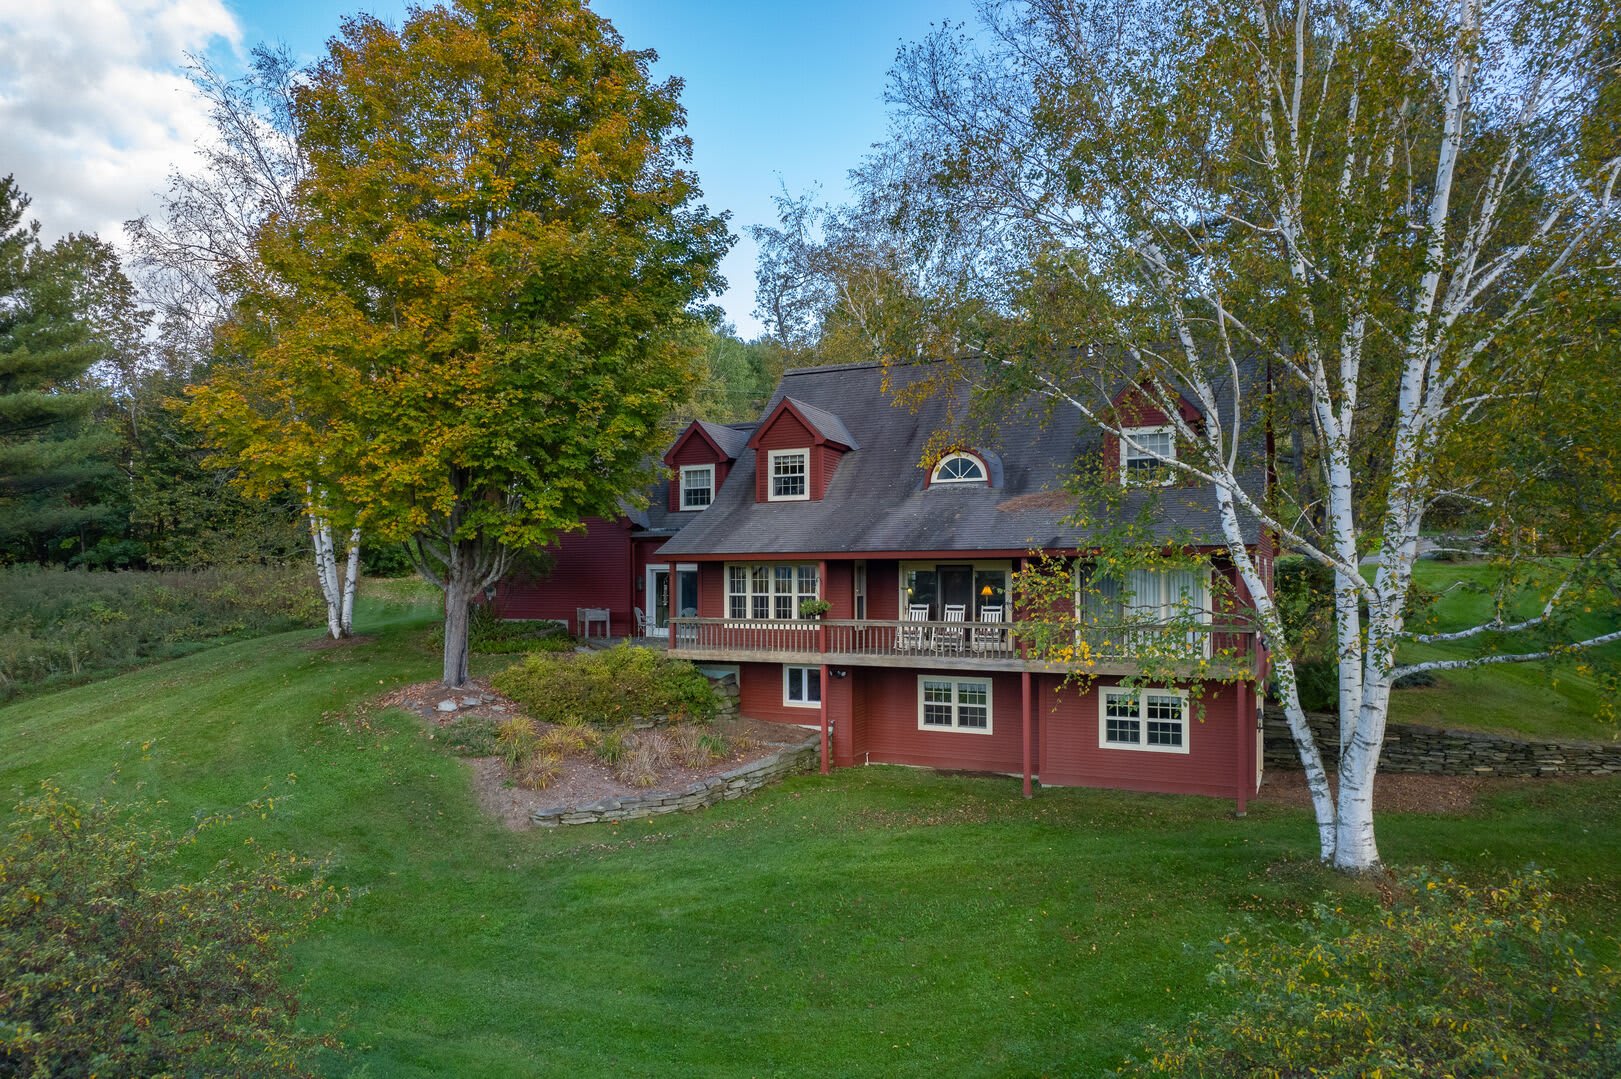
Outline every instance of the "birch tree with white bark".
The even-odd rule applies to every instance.
[[[254,48],[248,73],[229,81],[205,60],[193,58],[192,82],[209,106],[213,137],[198,147],[199,168],[194,172],[173,171],[163,199],[162,221],[144,217],[125,222],[144,297],[158,312],[160,352],[177,374],[202,379],[215,355],[215,335],[244,289],[261,276],[254,249],[255,234],[269,220],[295,221],[301,212],[294,193],[307,168],[290,109],[299,73],[285,49]],[[335,640],[350,636],[360,569],[361,529],[347,522],[352,515],[314,469],[295,475],[262,475],[246,485],[264,496],[288,487],[297,492],[310,538],[317,579],[325,602],[328,631]]]
[[[1377,866],[1372,796],[1394,681],[1406,673],[1569,656],[1621,638],[1621,630],[1556,639],[1571,610],[1614,573],[1621,513],[1611,484],[1560,526],[1558,549],[1524,512],[1549,506],[1524,491],[1563,467],[1559,418],[1537,407],[1603,366],[1570,342],[1608,340],[1577,327],[1579,294],[1614,298],[1615,191],[1621,162],[1609,115],[1615,17],[1598,4],[1458,0],[1448,3],[1153,3],[1036,0],[984,5],[977,32],[948,28],[902,51],[891,79],[892,137],[856,175],[861,200],[835,223],[838,242],[859,241],[863,272],[840,272],[836,296],[882,356],[973,356],[957,375],[984,380],[988,394],[1041,392],[1135,444],[1112,404],[1123,385],[1160,406],[1175,428],[1180,452],[1164,466],[1213,493],[1231,563],[1251,594],[1313,802],[1322,859],[1351,872]],[[1333,571],[1341,733],[1337,791],[1302,708],[1269,576],[1244,538],[1246,520]],[[1412,623],[1413,574],[1431,509],[1465,506],[1506,575],[1491,618],[1469,629],[1436,634]],[[1257,483],[1245,445],[1298,437],[1301,473]],[[1468,658],[1400,663],[1403,645],[1466,640],[1485,646]],[[1550,425],[1544,455],[1505,465],[1504,442],[1534,424]],[[1536,615],[1511,616],[1512,597],[1534,576],[1546,600]],[[1176,407],[1179,396],[1197,407],[1194,421]]]

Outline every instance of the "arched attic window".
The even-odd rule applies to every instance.
[[[937,462],[931,474],[931,484],[952,483],[987,483],[987,471],[983,461],[968,453],[956,452],[947,455]]]

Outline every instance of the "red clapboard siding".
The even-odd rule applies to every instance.
[[[627,633],[631,622],[633,560],[630,521],[623,519],[608,521],[598,518],[587,518],[584,532],[566,533],[550,551],[555,560],[551,573],[540,579],[511,578],[500,583],[494,605],[499,616],[508,619],[557,619],[574,628],[578,607],[609,607],[615,634]]]
[[[827,562],[826,580],[822,582],[821,597],[832,604],[831,609],[826,617],[833,619],[848,619],[854,617],[853,589],[853,563],[846,561]]]
[[[726,589],[724,564],[716,562],[698,563],[699,581],[699,617],[725,617]]]
[[[867,560],[867,595],[868,617],[872,619],[899,619],[899,563],[892,560]]]
[[[739,708],[742,715],[761,720],[816,726],[820,724],[819,709],[784,705],[784,677],[782,664],[742,663],[739,667]]]
[[[825,446],[816,446],[817,436],[790,411],[784,409],[777,412],[772,420],[755,435],[754,443],[757,447],[756,466],[756,500],[761,503],[769,500],[770,461],[769,452],[773,450],[806,449],[810,451],[807,463],[807,481],[811,500],[819,500],[823,496],[827,476],[830,472],[822,462],[827,452]]]
[[[1022,772],[1021,688],[1018,675],[880,668],[850,668],[849,680],[860,682],[855,691],[860,699],[851,746],[858,762],[907,764],[939,768],[1011,773]],[[919,678],[921,674],[990,678],[992,685],[992,734],[957,731],[918,729]]]
[[[694,426],[687,435],[683,436],[664,459],[674,473],[669,485],[667,508],[673,512],[680,511],[680,466],[711,464],[715,466],[714,481],[714,490],[718,492],[731,468],[731,462]]]
[[[813,447],[810,460],[811,476],[811,500],[823,499],[844,452],[829,445],[824,445]]]
[[[1253,716],[1237,717],[1242,694],[1230,686],[1210,686],[1204,696],[1202,719],[1196,714],[1189,722],[1187,754],[1099,747],[1099,686],[1083,694],[1068,686],[1060,690],[1056,677],[1040,677],[1037,704],[1042,720],[1038,773],[1044,786],[1084,786],[1233,797],[1242,774],[1253,780],[1253,760],[1248,757],[1253,740]],[[1239,724],[1245,734],[1245,773],[1240,772]],[[1117,685],[1115,679],[1104,679],[1099,685]]]

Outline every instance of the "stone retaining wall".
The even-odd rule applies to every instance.
[[[797,771],[807,771],[817,766],[819,750],[819,735],[799,744],[785,747],[761,759],[741,765],[713,777],[695,782],[682,790],[670,792],[653,792],[643,796],[612,797],[584,805],[552,807],[536,810],[531,817],[538,826],[551,827],[636,819],[679,811],[693,810],[742,796]]]
[[[1380,771],[1418,774],[1504,776],[1508,777],[1621,774],[1621,745],[1584,742],[1548,741],[1526,741],[1468,730],[1435,728],[1421,725],[1389,724],[1380,759]],[[1264,742],[1265,762],[1268,767],[1299,768],[1299,758],[1282,709],[1268,708],[1265,714]],[[1337,716],[1309,712],[1307,716],[1328,766],[1337,764],[1339,730]]]

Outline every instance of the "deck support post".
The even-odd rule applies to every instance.
[[[1235,814],[1240,817],[1246,816],[1249,786],[1253,779],[1255,765],[1252,757],[1255,741],[1248,717],[1253,710],[1247,707],[1250,687],[1243,681],[1235,683],[1234,721],[1235,737],[1235,756],[1237,771],[1235,794],[1236,805]]]
[[[1032,695],[1031,673],[1027,670],[1021,673],[1022,719],[1022,776],[1023,782],[1022,793],[1025,798],[1032,798]]]
[[[830,729],[828,709],[829,683],[829,667],[824,663],[820,668],[820,698],[819,707],[820,729],[820,774],[827,775],[830,771]]]

